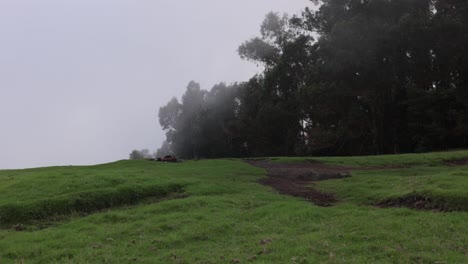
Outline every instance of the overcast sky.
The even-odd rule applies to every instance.
[[[196,80],[205,90],[220,82],[245,81],[259,70],[254,65],[239,58],[235,49],[244,41],[259,34],[259,25],[268,11],[298,13],[309,4],[309,0],[178,0],[0,0],[0,169],[34,167],[41,166],[95,164],[128,158],[129,152],[133,149],[149,148],[152,152],[159,146],[165,137],[157,118],[158,109],[174,96],[180,98],[190,80]]]

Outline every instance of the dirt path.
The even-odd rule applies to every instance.
[[[468,160],[467,158],[463,158],[461,159],[457,159],[449,160],[445,161],[445,164],[449,166],[463,166],[468,165]]]
[[[268,177],[259,180],[260,183],[264,185],[270,186],[277,190],[279,193],[296,197],[301,197],[319,206],[331,206],[337,201],[332,194],[323,193],[313,188],[314,182],[335,179],[345,178],[351,176],[349,172],[356,169],[355,167],[345,167],[329,165],[316,162],[292,163],[276,163],[263,160],[245,160],[248,164],[266,169]]]
[[[351,176],[350,172],[356,170],[369,170],[398,169],[405,168],[405,166],[395,166],[391,165],[385,166],[353,167],[337,166],[311,161],[300,163],[277,163],[266,160],[253,159],[244,160],[251,165],[266,169],[268,177],[258,180],[261,184],[272,187],[281,194],[290,195],[296,197],[300,197],[317,205],[325,207],[333,205],[337,201],[332,194],[324,193],[319,191],[314,188],[315,183],[320,181],[345,178]],[[407,196],[389,200],[376,204],[376,206],[385,208],[390,207],[406,207],[419,210],[452,211],[456,211],[461,210],[456,208],[447,208],[447,205],[434,203],[431,197],[417,196]],[[452,166],[463,166],[468,165],[468,159],[460,159],[445,161],[445,165]]]

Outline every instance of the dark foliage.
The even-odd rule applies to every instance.
[[[306,8],[302,15],[290,18],[273,13],[268,14],[261,27],[261,35],[245,42],[239,48],[239,56],[264,66],[264,72],[247,82],[228,86],[221,84],[208,91],[201,90],[198,84],[190,82],[181,103],[174,99],[161,109],[159,115],[161,125],[167,132],[167,141],[174,153],[185,158],[201,158],[251,156],[297,155],[355,155],[415,152],[468,147],[468,48],[468,1],[461,0],[324,0],[317,11]]]

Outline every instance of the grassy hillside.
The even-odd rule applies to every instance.
[[[334,193],[341,201],[332,207],[319,207],[300,199],[278,194],[270,188],[256,183],[259,178],[265,177],[265,171],[251,166],[239,160],[216,160],[194,161],[174,164],[143,161],[120,161],[115,163],[84,167],[61,167],[0,171],[0,263],[257,263],[468,263],[468,214],[465,209],[468,197],[468,166],[447,166],[443,161],[468,157],[468,151],[418,155],[348,158],[320,158],[322,162],[360,166],[406,166],[401,168],[353,171],[350,178],[319,182],[316,187],[324,191]],[[461,208],[454,212],[421,211],[404,208],[380,208],[373,205],[379,202],[411,194],[418,193]],[[309,158],[280,158],[275,162],[299,162]]]
[[[437,166],[446,165],[446,161],[462,160],[468,158],[468,151],[464,150],[458,151],[412,154],[390,155],[368,156],[337,157],[286,157],[270,158],[277,162],[294,162],[313,161],[317,161],[335,165],[339,165],[354,166],[358,167],[363,166],[413,166],[417,165],[432,166]]]

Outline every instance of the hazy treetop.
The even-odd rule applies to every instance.
[[[164,136],[157,122],[157,109],[173,96],[182,94],[189,80],[196,80],[204,87],[210,87],[219,82],[245,81],[259,70],[253,64],[241,60],[236,51],[240,43],[258,34],[261,22],[269,11],[296,13],[309,4],[307,0],[288,0],[224,1],[214,0],[186,1],[76,0],[71,1],[53,0],[6,0],[0,2],[0,119],[2,123],[0,133],[0,168],[16,168],[37,166],[97,163],[127,158],[130,149],[155,148],[161,144]]]

